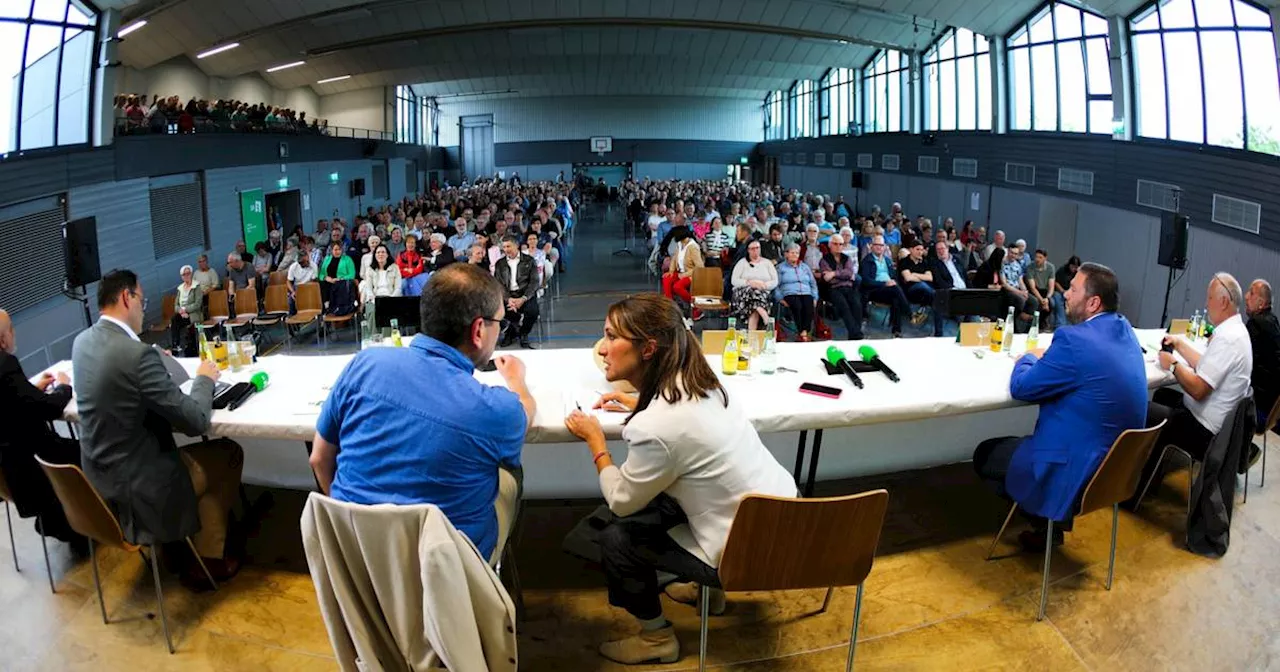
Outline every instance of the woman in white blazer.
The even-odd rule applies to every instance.
[[[663,616],[655,571],[674,573],[686,582],[667,589],[670,596],[680,601],[697,602],[697,585],[719,588],[717,568],[739,502],[749,494],[796,497],[794,480],[765,447],[737,401],[731,399],[703,355],[696,337],[685,327],[680,310],[673,301],[655,293],[632,296],[610,306],[599,350],[609,382],[627,380],[639,394],[608,393],[595,407],[629,413],[622,436],[629,446],[625,463],[614,465],[598,418],[576,410],[566,420],[567,429],[587,442],[599,476],[602,493],[614,516],[598,535],[611,604],[625,609],[640,621],[641,634],[600,646],[600,654],[613,661],[630,664],[652,661],[673,662],[679,658],[679,643],[670,624]],[[687,523],[693,542],[680,544],[667,531]],[[711,594],[713,612],[723,612],[723,591]]]
[[[365,316],[371,324],[376,324],[374,309],[376,298],[387,296],[402,296],[402,279],[400,269],[391,257],[388,247],[384,244],[378,244],[368,256],[372,255],[371,264],[363,273],[360,289],[361,302],[364,306]]]

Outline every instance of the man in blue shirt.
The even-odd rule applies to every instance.
[[[362,350],[351,360],[334,385],[319,416],[310,462],[323,492],[339,500],[363,504],[437,504],[458,530],[466,534],[486,559],[493,557],[501,534],[494,506],[499,494],[499,467],[519,468],[524,437],[537,409],[525,383],[525,367],[518,358],[503,355],[494,360],[507,388],[486,386],[474,378],[474,367],[487,363],[494,352],[505,313],[502,287],[483,268],[468,264],[452,264],[433,274],[420,297],[422,330],[406,348],[385,347]]]
[[[1069,530],[1083,489],[1097,469],[1114,441],[1124,430],[1145,428],[1148,402],[1146,367],[1140,346],[1129,322],[1117,312],[1120,292],[1115,274],[1103,265],[1088,263],[1081,266],[1066,295],[1070,326],[1055,330],[1050,348],[1026,353],[1015,365],[1009,385],[1012,398],[1041,406],[1032,436],[992,438],[978,445],[972,461],[979,476],[994,483],[999,494],[1015,501],[1036,527],[1018,538],[1029,551],[1045,549],[1047,520],[1055,521],[1054,545],[1063,543],[1061,530]]]
[[[910,313],[910,307],[902,288],[896,282],[897,270],[883,235],[875,235],[870,246],[871,252],[862,259],[858,266],[863,288],[863,295],[871,302],[890,306],[892,335],[896,338],[900,337],[903,317]]]

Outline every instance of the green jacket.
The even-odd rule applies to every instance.
[[[339,260],[337,276],[338,280],[355,280],[356,276],[355,267],[353,260],[349,255],[343,255]],[[328,275],[328,269],[332,256],[326,255],[317,271],[317,280],[323,281]]]

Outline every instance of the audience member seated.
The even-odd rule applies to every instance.
[[[933,308],[935,291],[933,280],[933,264],[925,255],[924,241],[915,238],[907,256],[903,259],[898,269],[902,287],[909,303],[921,306],[918,317],[912,320],[913,324],[920,324],[927,318],[926,311]],[[942,336],[943,314],[938,310],[933,310],[934,337]],[[944,240],[941,245],[947,245]]]
[[[300,248],[294,237],[291,237],[285,241],[281,252],[276,259],[272,270],[286,272],[296,261],[300,253]]]
[[[502,327],[503,334],[499,347],[508,347],[518,339],[521,347],[528,349],[534,348],[528,338],[539,316],[537,293],[539,288],[537,262],[528,255],[520,252],[518,240],[511,235],[501,244],[505,257],[497,262],[494,275],[503,289],[506,314]]]
[[[1258,417],[1258,428],[1264,428],[1266,420],[1280,393],[1280,322],[1272,311],[1272,287],[1265,279],[1256,279],[1251,283],[1245,298],[1248,316],[1246,326],[1250,339],[1253,358],[1252,384]]]
[[[1056,272],[1054,278],[1055,282],[1053,294],[1050,299],[1054,317],[1054,328],[1068,324],[1066,310],[1065,291],[1070,287],[1076,273],[1081,265],[1080,257],[1072,255]]]
[[[487,272],[490,272],[490,264],[487,251],[485,246],[478,243],[472,245],[468,252],[466,263],[478,266]]]
[[[398,259],[399,255],[406,249],[405,237],[401,226],[396,225],[391,227],[388,240],[384,241],[393,259]]]
[[[668,298],[674,299],[678,297],[686,305],[692,306],[693,300],[690,290],[694,271],[703,267],[703,258],[696,240],[686,231],[681,231],[673,238],[677,246],[670,269],[663,277],[662,282],[663,294]],[[699,311],[695,308],[691,308],[692,315],[697,319]]]
[[[848,245],[843,235],[835,235],[828,242],[828,253],[823,256],[818,274],[820,282],[826,286],[828,300],[846,327],[848,340],[861,340],[863,336],[862,326],[863,314],[862,299],[858,289],[859,276],[857,258],[848,253]]]
[[[448,237],[447,244],[451,249],[451,253],[452,258],[464,258],[467,250],[475,240],[475,235],[468,230],[468,224],[466,219],[460,217],[454,222],[455,233]]]
[[[366,270],[360,287],[361,301],[364,306],[370,323],[374,324],[372,308],[377,297],[401,296],[401,284],[402,280],[399,268],[392,260],[389,251],[385,245],[379,244],[375,249],[370,267]]]
[[[317,280],[317,267],[313,265],[309,254],[302,254],[297,259],[287,270],[286,277],[288,291],[289,309],[291,314],[296,313],[296,295],[298,285]]]
[[[207,295],[211,291],[221,288],[223,285],[216,271],[211,268],[209,264],[208,255],[202,253],[197,258],[197,267],[193,274],[193,281],[200,286],[202,295]]]
[[[934,288],[937,292],[954,289],[967,289],[968,285],[965,273],[960,270],[955,258],[951,253],[951,245],[946,242],[940,241],[934,244],[934,255],[931,268]],[[936,300],[933,308],[936,313],[941,313],[942,318],[949,318],[948,306],[939,304]]]
[[[1001,496],[1011,500],[1032,520],[1033,530],[1021,533],[1019,540],[1028,551],[1044,550],[1046,543],[1062,544],[1064,531],[1069,531],[1084,488],[1121,432],[1142,427],[1147,413],[1147,379],[1142,350],[1128,320],[1117,313],[1120,289],[1113,271],[1099,264],[1084,264],[1067,293],[1069,319],[1073,325],[1056,331],[1049,348],[1028,352],[1015,363],[1009,390],[1015,400],[1040,404],[1039,416],[1032,436],[994,438],[982,442],[975,450],[972,464],[980,477],[992,483]],[[1055,521],[1054,539],[1047,540],[1047,521]]]
[[[761,256],[775,264],[782,263],[785,253],[786,246],[783,240],[783,226],[780,224],[774,224],[769,227],[768,233],[768,237],[761,241]]]
[[[145,106],[145,96],[134,94],[120,94],[115,100],[116,131],[117,135],[156,133],[260,132],[328,135],[328,120],[307,119],[307,112],[272,106],[265,103],[251,104],[242,101],[225,99],[212,101],[192,98],[183,105],[177,95],[164,98],[154,95],[152,106]]]
[[[800,245],[793,244],[786,249],[784,261],[776,267],[778,283],[773,293],[774,299],[789,310],[795,324],[799,341],[806,342],[810,340],[810,334],[814,327],[815,308],[819,295],[817,282],[813,272],[808,265],[800,261]]]
[[[368,247],[368,251],[360,257],[360,264],[358,270],[358,276],[363,279],[372,265],[375,252],[378,246],[382,244],[381,238],[375,234],[369,236],[367,241]]]
[[[234,306],[235,295],[238,290],[254,290],[257,279],[253,268],[239,255],[235,253],[230,253],[227,259],[226,289],[230,306]]]
[[[507,511],[513,507],[516,492],[499,492],[499,468],[519,469],[525,434],[537,408],[526,385],[524,363],[508,355],[493,360],[507,387],[482,385],[473,375],[475,368],[490,362],[504,315],[502,290],[490,275],[469,265],[459,263],[433,275],[421,295],[421,330],[406,348],[368,348],[357,353],[331,388],[317,421],[310,463],[322,491],[337,500],[365,504],[434,504],[471,540],[484,558],[493,558],[504,535],[495,507],[501,497]],[[395,381],[396,393],[386,394],[387,381]]]
[[[521,251],[534,259],[538,273],[538,284],[539,288],[545,287],[554,273],[556,267],[549,257],[553,250],[549,243],[545,242],[535,231],[531,230],[525,235]]]
[[[775,265],[761,256],[761,241],[752,239],[746,246],[747,255],[736,263],[731,274],[732,297],[731,307],[740,322],[749,330],[754,330],[761,326],[761,321],[770,319],[770,295],[780,282]]]
[[[356,297],[351,295],[350,285],[356,280],[356,269],[352,258],[346,255],[342,244],[338,242],[330,245],[330,254],[326,256],[317,272],[321,281],[320,286],[325,311],[337,314],[345,314],[352,311]],[[346,289],[338,289],[346,285]]]
[[[1159,388],[1153,396],[1147,420],[1148,427],[1167,419],[1168,423],[1162,433],[1197,461],[1203,461],[1213,439],[1235,412],[1237,404],[1250,393],[1253,369],[1253,352],[1249,333],[1237,309],[1244,303],[1241,287],[1232,275],[1220,271],[1210,280],[1206,293],[1207,318],[1214,328],[1212,337],[1202,353],[1182,336],[1165,335],[1162,343],[1173,345],[1176,355],[1162,350],[1158,355],[1160,368],[1171,372],[1181,390],[1170,387]],[[1154,451],[1144,470],[1143,483],[1153,473],[1160,451]],[[1085,264],[1076,275],[1085,273],[1089,265]]]
[[[264,293],[270,274],[273,269],[273,260],[267,243],[261,241],[255,244],[255,255],[252,263],[255,276],[255,286],[260,296]]]
[[[170,337],[170,348],[190,358],[198,355],[198,344],[194,334],[195,326],[204,323],[204,294],[199,284],[195,282],[193,269],[187,264],[180,269],[181,282],[176,289],[174,314],[169,325]]]
[[[80,464],[80,450],[77,440],[62,437],[53,431],[51,423],[62,418],[73,393],[70,379],[66,373],[43,373],[34,385],[29,380],[16,356],[17,346],[15,330],[9,314],[0,308],[0,406],[6,413],[5,431],[0,432],[0,468],[11,491],[19,517],[39,517],[38,532],[70,543],[78,555],[88,555],[87,541],[70,528],[61,505],[44,474],[34,458],[38,457],[54,464]]]
[[[254,255],[248,252],[245,241],[243,240],[236,241],[234,252],[236,255],[240,256],[243,262],[252,266],[254,259]]]
[[[982,260],[989,259],[996,249],[1004,249],[1006,242],[1006,238],[1005,233],[1001,230],[996,230],[993,235],[992,242],[983,249],[982,256]]]
[[[973,288],[984,289],[1004,289],[1004,283],[1002,274],[1005,252],[1004,248],[995,248],[992,253],[977,269],[972,284]]]
[[[1007,248],[1001,271],[1002,285],[1005,291],[1006,303],[1014,308],[1018,318],[1022,322],[1029,322],[1038,305],[1026,287],[1025,270],[1026,266],[1023,262],[1022,249],[1015,245]]]
[[[890,255],[890,250],[883,236],[878,235],[873,237],[870,253],[859,262],[859,269],[863,295],[868,301],[888,305],[890,309],[891,329],[893,337],[901,337],[902,321],[905,315],[910,312],[910,306],[905,295],[895,279],[897,275],[896,266]]]
[[[716,572],[739,502],[749,494],[794,498],[797,494],[793,479],[762,443],[738,399],[730,397],[707,362],[695,337],[685,326],[677,306],[656,294],[639,294],[609,307],[600,353],[609,382],[628,381],[639,394],[606,393],[594,407],[629,413],[622,435],[628,446],[626,462],[614,464],[598,418],[576,410],[564,420],[568,430],[587,443],[611,515],[597,536],[610,604],[626,610],[639,624],[640,634],[599,646],[604,658],[620,663],[675,662],[681,653],[673,625],[664,617],[657,572],[675,575],[677,583],[667,585],[667,595],[680,602],[697,603],[699,585],[706,586],[712,614],[724,612],[724,595]],[[708,563],[667,535],[668,529],[687,523],[694,542]],[[773,268],[767,261],[756,265]]]
[[[228,516],[231,507],[238,497],[244,454],[237,443],[223,438],[176,447],[173,432],[195,437],[210,433],[213,388],[220,372],[212,359],[200,362],[187,394],[170,377],[159,350],[139,341],[144,315],[145,293],[135,274],[127,270],[112,270],[98,281],[99,321],[75,337],[72,358],[77,384],[75,392],[80,415],[80,442],[84,475],[116,514],[127,542],[148,545],[191,541],[203,564],[218,581],[234,576],[241,563],[230,553]],[[187,577],[204,585],[206,579],[197,562],[186,566]]]
[[[432,233],[429,239],[428,248],[424,255],[424,272],[432,273],[454,262],[453,249],[447,246],[445,234],[440,233]]]
[[[1044,328],[1048,323],[1051,312],[1051,297],[1055,293],[1056,275],[1056,269],[1053,263],[1047,261],[1047,253],[1042,249],[1036,249],[1034,253],[1034,260],[1027,265],[1025,272],[1026,286],[1031,295],[1030,299],[1034,304],[1034,310],[1040,311],[1041,319],[1040,327]]]

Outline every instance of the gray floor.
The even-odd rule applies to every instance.
[[[533,341],[539,348],[589,348],[602,335],[604,318],[609,305],[631,294],[659,290],[658,281],[646,275],[644,267],[646,251],[642,241],[634,241],[631,246],[634,254],[614,254],[626,245],[623,235],[624,209],[615,205],[585,205],[581,210],[570,244],[568,272],[555,276],[555,286],[542,301],[541,326],[535,330]],[[353,329],[347,328],[331,334],[326,345],[317,346],[311,332],[296,337],[290,354],[341,354],[355,352]],[[864,331],[870,339],[889,338],[884,315],[877,313],[868,319]],[[904,323],[904,334],[909,337],[928,336],[928,323],[918,328]],[[285,352],[284,346],[269,344],[280,335],[277,328],[263,349],[264,353]],[[829,320],[837,338],[843,338],[846,332],[838,320]],[[695,324],[695,331],[701,331],[702,322]],[[713,329],[722,326],[712,323]]]

